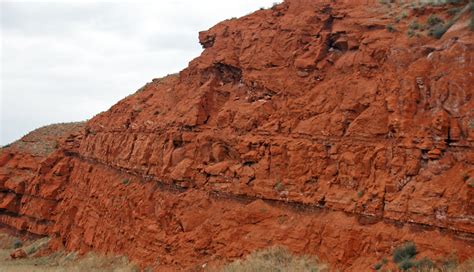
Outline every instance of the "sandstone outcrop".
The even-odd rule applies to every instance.
[[[2,148],[0,155],[0,224],[6,225],[21,231],[25,231],[37,235],[50,235],[54,221],[53,218],[57,204],[60,200],[60,195],[67,183],[69,176],[71,159],[64,156],[63,149],[73,150],[73,143],[82,137],[83,123],[69,123],[46,126],[32,132],[7,147]]]
[[[474,255],[474,63],[474,34],[467,29],[467,19],[460,20],[439,40],[423,35],[411,38],[404,33],[412,20],[424,21],[432,11],[445,16],[446,6],[413,11],[390,32],[385,27],[393,21],[384,5],[355,5],[352,1],[329,3],[325,1],[288,0],[283,3],[238,19],[227,20],[198,35],[205,51],[179,74],[153,80],[138,91],[87,122],[84,127],[59,137],[58,149],[50,154],[16,151],[13,146],[2,151],[0,159],[0,222],[16,229],[54,237],[54,246],[85,252],[92,250],[126,255],[141,264],[159,269],[199,269],[204,263],[221,264],[259,248],[280,244],[298,253],[317,255],[335,268],[357,271],[365,271],[403,241],[414,240],[425,255],[434,258],[454,253],[462,260]]]

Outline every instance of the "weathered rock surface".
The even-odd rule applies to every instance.
[[[59,149],[41,160],[29,153],[4,150],[0,158],[0,222],[20,230],[54,236],[54,246],[85,252],[91,250],[128,255],[134,260],[157,269],[196,269],[204,263],[222,263],[256,249],[276,244],[285,245],[297,253],[316,254],[336,268],[363,272],[405,240],[414,240],[426,256],[439,257],[453,253],[464,259],[474,254],[474,106],[474,34],[467,30],[466,20],[460,20],[440,41],[425,36],[410,38],[402,31],[416,15],[421,22],[429,13],[410,14],[394,34],[384,28],[390,21],[383,6],[296,0],[287,0],[283,4],[234,20],[225,21],[198,35],[205,51],[178,75],[155,80],[87,123],[84,130],[61,139]]]
[[[21,231],[26,231],[32,234],[41,235],[47,235],[51,232],[54,222],[55,208],[61,199],[60,194],[64,189],[69,179],[71,159],[64,156],[64,150],[74,150],[74,144],[81,139],[84,126],[83,122],[66,124],[51,125],[35,130],[9,146],[2,149],[0,155],[0,224],[6,225]]]

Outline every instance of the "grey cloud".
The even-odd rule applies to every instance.
[[[191,50],[196,50],[197,36],[195,33],[189,32],[170,32],[168,33],[156,33],[155,35],[151,36],[146,39],[146,44],[149,50],[153,50],[157,48],[161,50],[178,50],[182,51]]]
[[[61,1],[49,2],[27,2],[0,1],[1,42],[0,107],[0,146],[17,139],[31,130],[51,123],[82,120],[90,118],[95,114],[105,110],[152,79],[179,71],[187,66],[189,61],[198,56],[202,50],[198,42],[198,32],[209,28],[220,21],[228,18],[242,16],[262,6],[270,6],[273,1],[263,0],[220,1],[206,0],[199,1],[169,0],[160,1],[98,2]]]
[[[40,2],[36,3],[26,2],[1,2],[2,14],[1,18],[2,28],[23,33],[29,35],[57,35],[66,32],[76,31],[84,26],[109,31],[121,31],[126,30],[128,25],[130,32],[133,27],[130,23],[132,18],[128,15],[125,3],[93,3],[83,4],[75,2],[70,3],[58,2]]]

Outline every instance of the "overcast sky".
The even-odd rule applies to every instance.
[[[0,1],[1,39],[1,57],[0,134],[0,146],[9,143],[19,138],[35,128],[52,123],[86,120],[109,108],[119,100],[132,93],[152,79],[180,71],[187,66],[190,61],[202,52],[198,39],[198,32],[209,28],[221,21],[233,17],[243,16],[261,7],[270,7],[275,0],[242,0],[230,1],[208,0],[193,1],[175,0],[164,0],[148,2],[100,1]]]

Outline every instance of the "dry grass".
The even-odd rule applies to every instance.
[[[132,272],[139,271],[135,266],[129,263],[125,257],[108,257],[100,256],[90,253],[84,256],[79,257],[74,253],[67,254],[60,252],[48,256],[33,258],[28,258],[16,260],[0,260],[0,271],[19,272],[29,272],[33,271],[38,272],[67,272],[65,271],[78,272],[88,271],[95,272]]]
[[[452,263],[451,265],[447,265],[435,268],[426,268],[416,269],[412,271],[421,272],[470,272],[474,271],[474,258],[468,260],[461,264]]]
[[[257,251],[251,254],[244,260],[237,260],[227,265],[219,271],[226,272],[284,272],[288,271],[297,272],[307,272],[305,271],[318,272],[329,271],[327,265],[321,263],[318,259],[304,256],[295,256],[285,249],[280,247],[273,247],[265,250]]]
[[[9,257],[10,253],[15,249],[15,245],[18,245],[18,238],[8,235],[0,233],[0,271],[17,272],[81,272],[85,271],[98,272],[134,272],[140,270],[132,264],[131,265],[125,257],[112,257],[100,256],[90,253],[83,256],[79,256],[75,253],[71,253],[67,254],[63,252],[57,252],[47,256],[35,257],[35,252],[47,245],[49,238],[43,238],[36,240],[28,241],[24,242],[23,248],[29,255],[27,258],[14,260]]]

